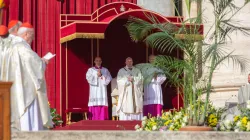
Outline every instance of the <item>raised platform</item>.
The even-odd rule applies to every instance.
[[[109,120],[103,121],[99,121],[83,120],[64,127],[60,127],[52,130],[135,130],[135,125],[137,124],[141,124],[141,121],[113,121]]]
[[[250,133],[244,132],[238,132],[240,133],[232,132],[147,132],[125,131],[72,131],[42,131],[40,132],[13,132],[12,135],[12,140],[250,140]]]

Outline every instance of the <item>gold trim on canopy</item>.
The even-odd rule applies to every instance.
[[[183,39],[187,40],[200,41],[204,39],[204,36],[203,35],[195,34],[175,34],[175,38],[180,39],[181,39],[185,40]]]
[[[104,33],[76,33],[69,35],[60,39],[60,43],[63,43],[77,38],[81,38],[92,39],[104,39]]]

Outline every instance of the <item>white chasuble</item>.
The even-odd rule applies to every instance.
[[[158,74],[157,76],[153,78],[149,84],[145,85],[144,86],[144,105],[156,104],[160,104],[163,105],[163,100],[162,89],[161,85],[163,84],[166,79],[166,76],[163,74]],[[163,71],[155,68],[153,68],[151,69],[156,71],[155,72],[161,71]],[[162,73],[164,72],[160,72]]]
[[[98,70],[98,68],[94,67],[90,68],[89,68],[86,74],[86,78],[90,86],[89,99],[88,106],[108,106],[107,88],[107,86],[110,82],[112,79],[112,78],[107,68],[101,67],[101,70],[102,76],[100,77],[97,76]]]
[[[46,89],[46,84],[44,72],[44,63],[41,59],[30,47],[26,42],[19,42],[14,45],[10,45],[4,56],[1,61],[2,62],[1,67],[2,65],[1,72],[1,81],[9,81],[13,82],[11,89],[11,124],[14,129],[26,131],[34,131],[43,129],[43,127],[47,128],[52,127],[52,122],[50,114],[50,110],[48,105],[48,101]],[[31,112],[35,112],[38,114],[28,115],[33,113]],[[42,124],[44,126],[38,126],[36,125]],[[33,124],[37,122],[39,124]],[[25,124],[27,126],[21,126]],[[34,128],[33,126],[37,126]]]
[[[141,73],[140,70],[134,67],[131,70],[126,67],[124,67],[119,70],[117,78],[117,82],[119,95],[117,110],[117,114],[118,112],[120,115],[120,120],[123,120],[121,115],[130,115],[132,116],[137,114],[141,116],[141,115],[143,108],[143,78]],[[134,81],[132,82],[128,81],[128,77],[130,76],[133,77]],[[124,117],[124,119],[129,118],[133,119],[133,117],[131,117],[127,116],[129,117]],[[138,117],[136,118],[141,118],[139,117]]]

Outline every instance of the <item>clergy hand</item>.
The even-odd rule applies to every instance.
[[[42,58],[42,61],[47,65],[49,62],[49,60]]]
[[[97,76],[100,77],[102,76],[100,68],[97,73]]]
[[[133,82],[134,78],[133,80],[133,77],[129,76],[128,79],[128,81]]]

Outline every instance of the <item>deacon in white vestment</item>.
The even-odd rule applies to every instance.
[[[157,74],[159,71],[163,71],[157,68],[154,67],[149,70],[149,71],[153,71],[154,76],[152,80],[149,84],[144,85],[144,100],[143,115],[146,116],[151,115],[151,117],[161,116],[162,112],[163,102],[162,88],[161,86],[166,79],[166,76],[163,74]],[[150,55],[149,58],[149,62],[152,63],[154,62],[155,57],[154,55]],[[162,73],[164,72],[160,72]]]
[[[24,40],[12,46],[8,46],[8,50],[6,54],[2,64],[1,74],[1,80],[6,81],[12,81],[13,83],[11,90],[11,126],[12,130],[31,131],[35,131],[42,130],[52,127],[52,119],[50,115],[50,109],[48,105],[48,101],[46,89],[46,84],[44,72],[45,70],[44,64],[45,62],[31,49],[30,45],[34,37],[34,30],[32,26],[28,23],[24,23],[18,30],[18,35]]]
[[[118,73],[117,80],[118,89],[119,95],[117,110],[117,112],[119,115],[119,119],[122,120],[140,120],[142,119],[143,103],[143,78],[141,73],[139,69],[133,67],[133,62],[132,58],[128,57],[126,60],[126,65],[125,67],[120,69]]]
[[[90,86],[89,99],[88,105],[89,107],[89,114],[88,116],[89,120],[107,120],[109,119],[108,112],[108,103],[107,90],[107,86],[110,82],[112,79],[109,70],[101,66],[102,61],[100,57],[96,57],[94,62],[95,64],[95,66],[91,68],[89,68],[86,74],[86,78]]]

